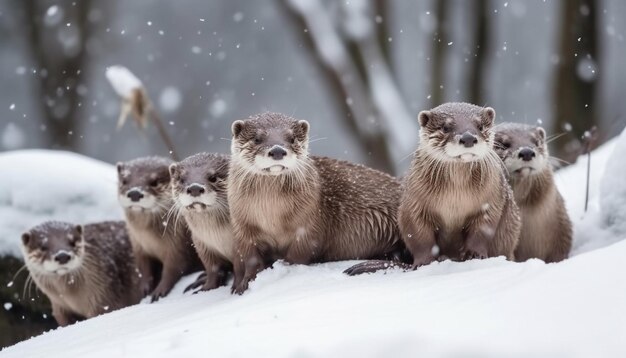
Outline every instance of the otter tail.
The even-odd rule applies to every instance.
[[[366,273],[373,273],[382,270],[393,269],[397,268],[401,269],[405,271],[409,271],[413,270],[411,265],[403,262],[386,260],[369,260],[352,266],[344,271],[344,273],[350,276],[354,276]]]

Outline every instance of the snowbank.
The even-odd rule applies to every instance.
[[[2,171],[0,177],[0,256],[7,253],[21,258],[20,237],[25,230],[46,220],[65,220],[78,223],[83,223],[111,219],[122,219],[122,212],[117,202],[117,180],[115,166],[69,152],[38,150],[26,150],[0,153],[0,167]]]
[[[600,190],[600,201],[603,217],[607,224],[611,225],[613,230],[618,234],[626,235],[626,159],[623,157],[626,152],[626,128],[618,138],[614,150],[608,159],[607,168],[603,177]]]
[[[589,211],[583,214],[586,161],[582,159],[576,164],[558,173],[557,182],[565,198],[575,226],[575,257],[558,264],[547,264],[535,259],[519,265],[500,258],[460,263],[446,262],[432,264],[410,274],[394,271],[348,278],[341,272],[355,262],[345,262],[308,266],[276,264],[274,269],[262,272],[244,296],[231,296],[227,287],[204,293],[182,295],[182,289],[196,277],[187,277],[177,285],[171,295],[155,304],[142,304],[111,313],[65,328],[55,330],[8,348],[0,353],[0,357],[84,357],[139,357],[204,356],[255,357],[323,357],[334,356],[385,357],[390,356],[451,357],[509,357],[618,357],[626,350],[626,281],[622,276],[626,269],[626,240],[603,228],[599,207],[599,186],[607,160],[615,143],[610,142],[593,153],[591,203]]]
[[[616,147],[617,139],[613,139],[592,152],[591,157],[590,186],[588,212],[584,212],[587,165],[587,157],[581,157],[576,163],[557,172],[556,177],[556,183],[565,200],[569,215],[574,225],[574,241],[572,251],[573,256],[594,249],[609,245],[625,238],[625,235],[617,235],[606,227],[606,222],[603,217],[600,205],[600,189],[608,160]]]

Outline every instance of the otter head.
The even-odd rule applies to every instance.
[[[304,120],[297,120],[282,114],[272,113],[264,113],[245,120],[238,120],[233,123],[232,128],[233,137],[231,149],[233,162],[251,172],[266,175],[279,175],[293,171],[308,158],[308,141],[309,123]]]
[[[118,199],[122,207],[126,210],[156,213],[169,210],[171,202],[171,194],[169,166],[173,161],[166,158],[156,157],[148,157],[135,159],[131,161],[122,163],[117,163],[118,179]]]
[[[441,160],[467,162],[479,160],[488,154],[492,147],[492,128],[496,110],[490,107],[481,107],[465,103],[446,103],[428,111],[419,112],[419,120],[421,128],[420,133],[421,140],[420,147],[424,149]]]
[[[201,211],[216,208],[223,209],[227,204],[227,195],[228,157],[223,155],[206,153],[199,153],[185,159],[178,163],[173,163],[169,167],[173,197],[176,205],[184,210],[188,210]]]
[[[63,275],[76,270],[81,266],[84,254],[84,247],[83,230],[82,226],[61,222],[46,222],[35,227],[22,235],[22,249],[26,263],[30,271],[39,275]]]
[[[548,158],[549,154],[545,140],[547,135],[542,127],[511,123],[506,123],[497,127],[495,135],[494,149],[499,156],[503,161],[510,175],[514,177],[524,177],[539,173],[549,164]]]

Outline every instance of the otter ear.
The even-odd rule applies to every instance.
[[[545,140],[546,136],[546,132],[545,131],[542,127],[538,127],[537,126],[536,131],[541,141]]]
[[[299,120],[297,123],[297,125],[299,130],[302,134],[304,136],[308,135],[310,127],[310,124],[305,120]]]
[[[84,234],[83,233],[83,229],[82,225],[76,225],[75,228],[76,232],[80,235]]]
[[[430,111],[421,111],[418,116],[418,119],[421,127],[425,127],[430,120],[431,120],[432,114]]]
[[[177,176],[178,170],[178,165],[176,163],[172,163],[169,167],[170,178],[171,177],[173,178]]]
[[[124,163],[120,162],[117,162],[116,165],[117,170],[118,174],[121,174],[122,170],[123,172],[124,167]]]
[[[244,128],[245,124],[245,122],[241,120],[238,120],[234,121],[231,128],[233,136],[237,138]]]
[[[495,110],[491,107],[485,107],[483,110],[483,120],[485,125],[490,126],[493,124],[496,114]]]
[[[28,232],[24,233],[23,233],[21,238],[22,240],[23,245],[26,246],[29,244],[31,238],[31,234]]]

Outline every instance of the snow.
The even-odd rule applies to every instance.
[[[243,296],[232,296],[227,287],[196,294],[182,294],[183,288],[195,279],[195,274],[184,278],[168,297],[154,304],[144,303],[50,332],[5,349],[0,357],[82,357],[88,354],[94,357],[248,356],[299,357],[357,356],[362,357],[410,356],[431,357],[528,357],[619,357],[626,349],[626,282],[622,276],[626,269],[626,240],[604,225],[600,208],[600,188],[605,167],[625,151],[621,142],[611,141],[593,152],[589,212],[583,213],[586,160],[582,158],[575,164],[558,172],[556,178],[575,226],[575,245],[573,257],[559,264],[546,264],[538,260],[516,263],[497,258],[459,263],[449,262],[435,263],[413,272],[392,271],[350,278],[341,272],[357,261],[304,266],[276,263],[273,269],[263,271]],[[103,170],[112,175],[110,166],[104,166]],[[614,148],[621,148],[612,156]]]
[[[161,93],[159,99],[159,103],[160,107],[164,112],[169,113],[174,112],[179,109],[182,102],[182,95],[179,89],[173,86],[169,86],[164,88]]]
[[[624,160],[624,153],[626,153],[626,128],[619,137],[615,146],[615,149],[608,159],[608,163],[606,167],[606,172],[602,180],[600,190],[600,200],[602,211],[602,216],[606,223],[610,224],[615,232],[622,235],[626,235],[626,181],[625,177],[626,171],[626,160]]]
[[[122,213],[117,202],[117,174],[114,166],[73,153],[58,151],[34,150],[25,150],[0,153],[0,167],[2,171],[0,178],[0,256],[7,253],[21,258],[20,243],[21,234],[29,228],[47,220],[64,220],[83,224],[97,221],[122,218]]]
[[[130,70],[122,66],[117,65],[106,68],[106,76],[109,81],[117,94],[121,97],[126,99],[130,98],[133,90],[143,87],[142,83]]]

